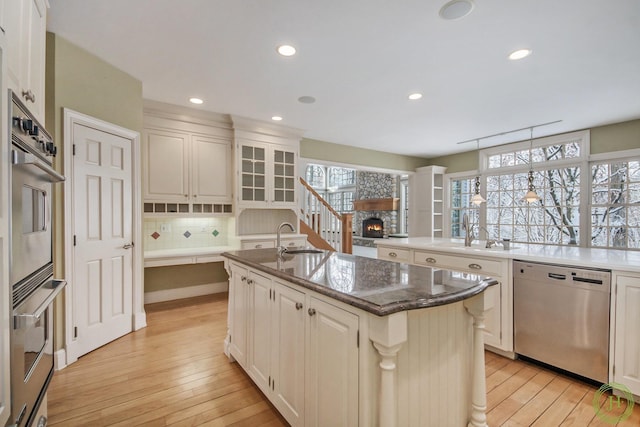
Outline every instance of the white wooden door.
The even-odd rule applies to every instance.
[[[248,345],[249,351],[248,356],[249,374],[256,384],[267,394],[271,385],[271,355],[270,351],[271,347],[271,317],[273,306],[273,292],[271,286],[271,280],[252,272],[248,281],[248,285],[250,300],[248,312],[249,322],[248,328],[249,334]]]
[[[78,124],[73,124],[75,155],[73,159],[74,249],[74,307],[76,335],[75,357],[85,354],[133,330],[132,289],[133,276],[132,261],[132,204],[131,187],[132,183],[131,140]]]
[[[640,322],[640,277],[624,276],[617,276],[616,304],[615,343],[615,372],[613,381],[624,385],[635,395],[640,395],[640,337],[638,333],[638,326]]]
[[[334,306],[312,297],[308,313],[310,317],[308,336],[309,342],[306,353],[307,362],[305,391],[306,399],[305,407],[306,417],[306,426],[315,427],[331,426],[336,427],[342,426],[346,427],[358,425],[358,347],[357,343],[358,317]]]
[[[272,402],[292,427],[304,425],[304,417],[305,331],[305,294],[282,284],[277,283],[274,287],[274,301],[272,347],[272,374],[273,380],[272,389],[273,393]]]
[[[231,202],[232,198],[232,176],[231,171],[232,165],[231,150],[231,146],[229,142],[200,136],[193,136],[191,147],[191,189],[193,201],[202,203]]]
[[[246,370],[247,352],[247,332],[248,314],[247,310],[248,306],[247,286],[248,272],[246,268],[241,267],[236,264],[231,264],[231,276],[229,294],[229,330],[230,336],[229,351],[233,358]]]

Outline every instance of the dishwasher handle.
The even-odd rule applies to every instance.
[[[561,280],[566,280],[566,275],[554,273],[548,273],[548,277],[552,279]]]

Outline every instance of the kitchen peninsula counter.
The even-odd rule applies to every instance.
[[[322,426],[326,425],[395,427],[407,425],[464,427],[486,427],[486,391],[484,357],[484,317],[493,300],[485,298],[485,290],[498,283],[494,279],[474,274],[410,265],[331,252],[287,254],[279,255],[275,248],[226,252],[222,254],[229,277],[228,335],[225,341],[225,352],[232,361],[236,360],[291,426]]]

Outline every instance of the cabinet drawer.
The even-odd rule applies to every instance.
[[[415,251],[413,263],[420,265],[464,271],[496,276],[501,276],[501,261],[495,261],[482,259],[430,252],[419,251]]]
[[[407,249],[392,248],[384,247],[378,247],[377,252],[378,258],[383,259],[395,261],[409,261],[410,256],[410,251]]]
[[[241,243],[241,248],[244,249],[256,249],[271,248],[275,248],[275,242],[272,240],[254,240],[250,241],[246,241]]]

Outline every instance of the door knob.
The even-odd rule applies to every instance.
[[[134,242],[129,243],[131,244],[128,243],[124,245],[123,246],[122,248],[127,250],[133,248],[134,246]]]
[[[303,304],[301,302],[297,302],[295,305],[295,306],[297,310],[301,310],[303,308]]]
[[[314,308],[310,308],[308,309],[308,313],[310,316],[314,316],[316,314],[316,310]]]

